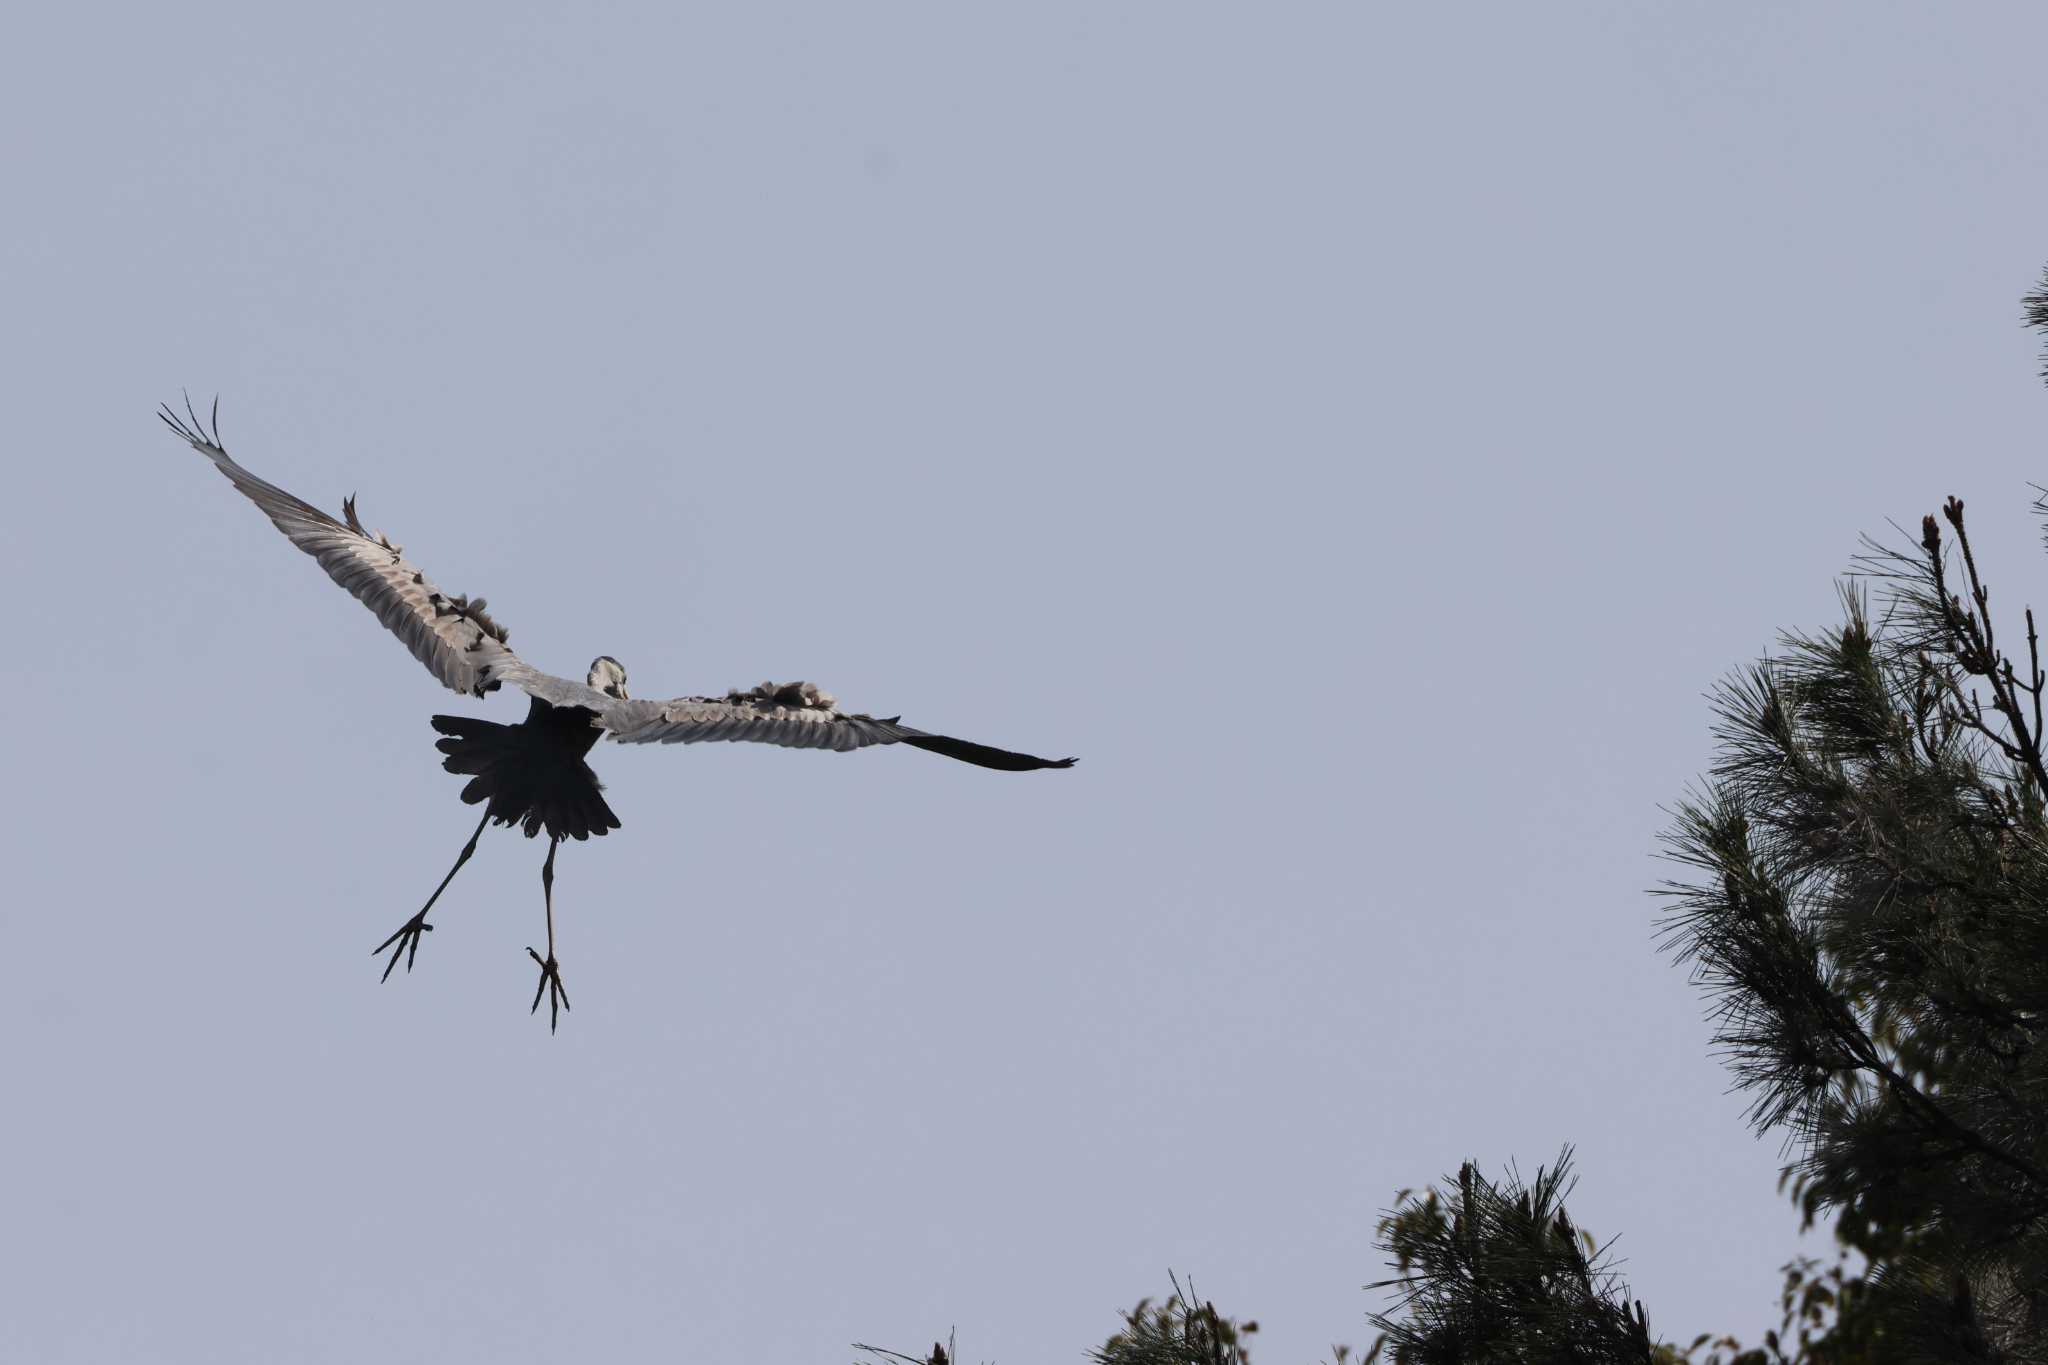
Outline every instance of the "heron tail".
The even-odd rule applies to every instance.
[[[488,803],[488,816],[501,824],[522,826],[527,837],[535,837],[544,826],[552,837],[583,839],[619,828],[621,823],[601,794],[601,784],[579,754],[565,750],[553,735],[529,725],[507,725],[470,717],[432,716],[432,727],[445,737],[436,742],[446,771],[471,778],[460,795],[466,804]]]

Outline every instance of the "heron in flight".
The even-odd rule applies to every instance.
[[[741,741],[837,751],[900,743],[987,768],[1010,771],[1071,767],[1076,759],[1050,760],[915,729],[890,719],[841,711],[832,696],[810,682],[770,683],[722,695],[650,700],[628,697],[626,669],[611,655],[598,656],[582,682],[538,671],[509,649],[509,632],[487,612],[485,599],[444,593],[384,535],[365,530],[349,497],[340,521],[251,473],[228,455],[219,438],[217,398],[208,421],[198,419],[188,397],[183,418],[166,404],[158,413],[172,431],[206,457],[296,545],[379,618],[444,686],[479,698],[509,683],[531,699],[524,722],[504,724],[463,716],[432,716],[445,769],[470,778],[461,793],[464,803],[484,806],[484,814],[451,868],[422,908],[372,952],[389,956],[381,979],[388,980],[402,958],[410,972],[437,899],[474,852],[487,823],[516,826],[530,839],[545,831],[550,843],[542,866],[547,952],[527,948],[540,973],[530,1013],[548,999],[551,1033],[569,1004],[556,958],[552,895],[555,855],[563,839],[599,837],[620,826],[586,757],[601,736],[630,744]]]

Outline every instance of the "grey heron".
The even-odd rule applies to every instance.
[[[488,613],[485,599],[444,593],[381,532],[372,534],[359,522],[353,497],[344,500],[340,521],[250,472],[228,455],[219,436],[217,398],[208,421],[198,419],[188,396],[183,418],[166,404],[158,414],[177,435],[206,457],[294,543],[372,612],[444,686],[480,698],[509,683],[530,698],[526,720],[508,725],[465,716],[432,716],[445,770],[468,777],[461,800],[486,807],[478,825],[423,908],[373,950],[373,957],[389,953],[381,979],[387,981],[402,958],[410,973],[433,906],[474,852],[486,824],[518,826],[529,839],[545,830],[550,844],[541,869],[548,950],[526,949],[541,971],[530,1013],[548,998],[552,1033],[569,1004],[557,960],[552,898],[555,855],[565,837],[582,841],[621,827],[585,757],[602,736],[630,744],[741,741],[840,751],[900,743],[991,769],[1014,771],[1071,767],[1075,759],[1049,760],[911,728],[899,720],[841,711],[832,696],[810,682],[770,683],[715,695],[652,700],[628,697],[626,670],[609,654],[594,659],[583,682],[538,671],[509,649],[509,632]]]

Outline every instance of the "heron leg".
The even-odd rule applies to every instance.
[[[560,975],[555,953],[555,940],[552,910],[552,892],[554,859],[560,842],[560,837],[551,835],[548,855],[541,870],[546,908],[547,952],[545,958],[529,945],[528,953],[542,970],[530,1013],[536,1013],[544,992],[550,1005],[550,1032],[556,1031],[560,1011],[568,1010],[570,1006]]]
[[[426,916],[455,875],[474,853],[481,834],[490,817],[488,810],[449,871],[421,910],[373,951],[373,956],[379,955],[392,948],[392,956],[379,980],[388,980],[400,959],[404,957],[409,973],[423,934],[434,927],[426,921]]]

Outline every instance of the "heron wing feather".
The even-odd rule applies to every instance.
[[[840,712],[835,708],[776,703],[738,693],[722,698],[695,696],[664,700],[613,701],[599,714],[615,740],[624,743],[756,742],[795,748],[821,748],[842,751],[896,741],[888,722]]]
[[[217,422],[203,423],[188,405],[185,419],[166,407],[159,414],[172,430],[204,455],[300,549],[313,557],[335,582],[361,601],[442,684],[458,692],[480,695],[517,672],[548,679],[526,665],[508,648],[506,631],[486,614],[483,602],[445,593],[385,538],[368,534],[356,520],[352,500],[344,505],[345,523],[248,471],[229,456],[219,440]]]
[[[747,692],[733,692],[722,698],[695,696],[662,701],[610,701],[600,710],[601,724],[621,743],[755,742],[794,748],[816,748],[842,752],[883,744],[905,743],[980,766],[1012,771],[1072,766],[1073,759],[1050,760],[913,729],[894,719],[840,711],[827,696],[809,684],[765,685]]]

